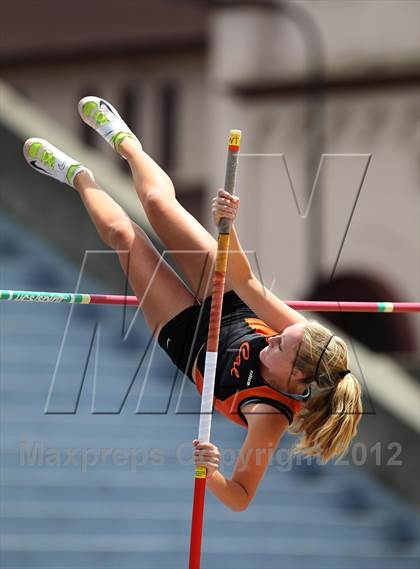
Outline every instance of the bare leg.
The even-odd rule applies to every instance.
[[[196,296],[200,301],[211,292],[207,288],[211,276],[217,248],[216,240],[207,231],[193,216],[186,211],[176,199],[174,187],[170,178],[151,157],[146,154],[135,141],[127,138],[119,146],[120,153],[128,160],[133,176],[136,191],[152,226],[167,248],[172,251],[179,251],[173,253],[176,262],[184,274]],[[230,286],[227,281],[225,290],[230,290]]]
[[[102,240],[117,252],[123,269],[127,275],[129,282],[139,301],[146,320],[151,330],[155,333],[167,322],[184,309],[195,304],[195,299],[182,281],[159,254],[141,228],[131,220],[119,205],[105,192],[97,186],[88,173],[82,172],[76,177],[75,186]]]

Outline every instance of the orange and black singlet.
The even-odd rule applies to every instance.
[[[295,414],[300,411],[302,403],[284,394],[280,393],[265,383],[259,371],[260,367],[259,353],[267,344],[267,337],[277,333],[261,320],[254,313],[234,292],[230,291],[224,295],[214,396],[214,405],[217,410],[230,420],[247,428],[247,420],[240,409],[247,403],[261,402],[270,405],[284,414],[290,425]],[[207,335],[211,296],[201,305],[193,306],[181,312],[162,329],[158,339],[161,346],[168,354],[177,367],[183,371],[195,384],[199,392],[202,392]]]
[[[247,421],[241,410],[246,403],[265,403],[275,408],[283,413],[291,425],[295,413],[300,410],[302,404],[285,395],[281,394],[265,383],[259,371],[260,365],[259,353],[267,344],[266,338],[277,333],[256,317],[249,317],[235,324],[235,335],[231,332],[227,338],[222,328],[219,346],[218,361],[216,370],[215,395],[214,405],[217,410],[229,419],[243,426],[247,427]],[[205,355],[205,346],[203,346],[198,355],[192,369],[194,381],[199,392],[202,393]]]

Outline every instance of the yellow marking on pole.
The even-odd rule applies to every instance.
[[[241,131],[236,129],[231,129],[229,135],[229,141],[228,146],[229,144],[229,149],[234,150],[239,150],[239,149],[241,142]]]
[[[203,478],[205,479],[207,475],[207,472],[206,467],[202,466],[197,466],[196,469],[195,474],[195,478]]]
[[[227,268],[228,254],[230,234],[219,234],[218,239],[218,247],[216,260],[215,267],[216,272],[226,272]]]

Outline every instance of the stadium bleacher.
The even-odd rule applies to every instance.
[[[5,569],[30,568],[173,569],[187,566],[193,486],[191,443],[197,432],[199,400],[191,384],[178,374],[163,351],[153,346],[142,318],[137,318],[126,342],[120,338],[125,317],[122,308],[2,302],[0,307],[1,361],[1,567]],[[360,469],[352,466],[291,463],[287,450],[294,439],[287,435],[250,508],[240,514],[229,511],[208,492],[206,499],[202,569],[220,569],[237,566],[243,569],[406,569],[419,567],[419,528],[417,512]],[[79,271],[28,230],[0,216],[1,289],[74,291]],[[239,449],[245,431],[215,414],[212,441],[222,449],[222,472],[230,474],[235,453]],[[103,285],[83,276],[79,287],[103,293]],[[133,378],[137,378],[120,413],[118,408]],[[143,396],[139,413],[135,413],[140,392]],[[125,324],[136,314],[132,308]]]

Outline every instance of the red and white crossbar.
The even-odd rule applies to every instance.
[[[81,304],[116,305],[138,306],[138,299],[134,296],[55,292],[0,290],[0,300],[5,300],[21,302],[56,303]],[[387,301],[375,302],[343,301],[316,301],[294,300],[285,300],[284,302],[290,307],[299,311],[326,312],[359,312],[382,313],[416,313],[420,312],[420,302],[391,302]]]

